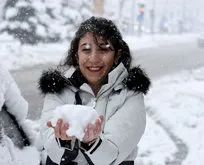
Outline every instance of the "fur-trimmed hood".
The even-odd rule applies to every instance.
[[[80,71],[76,70],[74,72],[71,76],[70,78],[65,77],[63,73],[56,69],[50,69],[48,70],[43,72],[39,80],[38,84],[39,90],[40,88],[41,93],[45,94],[50,93],[60,93],[64,90],[63,89],[68,87],[69,86],[74,86],[77,88],[79,88],[86,80],[82,75]],[[123,82],[124,86],[125,86],[131,90],[133,90],[140,93],[146,94],[148,91],[151,83],[150,80],[144,70],[142,69],[138,66],[133,68],[128,72],[128,76],[125,77],[122,82]]]

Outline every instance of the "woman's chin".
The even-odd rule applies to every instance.
[[[88,80],[89,84],[96,85],[101,84],[101,80],[98,78],[94,78],[96,79],[92,78]]]

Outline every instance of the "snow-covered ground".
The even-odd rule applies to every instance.
[[[137,159],[142,159],[145,165],[165,165],[165,162],[170,162],[174,159],[179,159],[180,155],[182,158],[182,152],[183,148],[178,149],[174,143],[177,143],[175,138],[180,139],[180,146],[183,147],[187,146],[188,152],[184,161],[182,165],[202,165],[204,161],[204,140],[203,142],[204,136],[204,68],[199,68],[199,69],[183,71],[179,73],[169,76],[164,77],[159,80],[153,81],[151,89],[145,100],[146,103],[148,116],[147,121],[147,128],[145,134],[140,143],[139,158]],[[169,138],[168,131],[176,137]],[[158,128],[157,123],[163,127]],[[164,132],[166,128],[168,132]],[[185,145],[181,145],[182,142]],[[177,156],[173,155],[177,153]]]
[[[152,85],[148,94],[145,98],[145,102],[147,109],[147,126],[146,131],[139,145],[139,149],[138,158],[136,159],[137,165],[164,165],[169,164],[173,165],[173,162],[180,162],[184,159],[182,165],[201,165],[204,160],[204,111],[204,68],[196,68],[193,70],[187,70],[171,75],[165,76],[158,80],[153,80]],[[67,51],[68,43],[51,44],[47,45],[40,44],[36,46],[20,46],[20,44],[16,42],[10,42],[6,37],[3,39],[8,41],[6,44],[1,37],[0,46],[1,50],[0,55],[1,64],[5,65],[10,69],[14,69],[21,68],[25,66],[33,66],[37,64],[58,63],[61,58]],[[152,47],[161,46],[161,45],[181,43],[195,40],[195,35],[171,36],[161,35],[163,36],[156,36],[152,37],[146,36],[139,38],[127,36],[125,38],[131,49],[134,50]],[[28,156],[29,160],[32,162],[32,157]],[[3,154],[0,150],[0,155]],[[22,164],[14,164],[18,165]]]

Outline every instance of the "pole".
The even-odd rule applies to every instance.
[[[104,13],[104,0],[94,0],[93,3],[93,13],[98,16],[102,16]]]
[[[182,21],[180,23],[180,32],[183,33],[184,31],[184,25],[186,21],[186,11],[185,13],[186,7],[186,0],[183,0],[183,4],[182,17]]]
[[[134,29],[136,18],[136,0],[132,0],[132,14],[130,26],[130,33],[133,34],[134,34]]]
[[[122,19],[122,11],[125,1],[123,0],[119,0],[119,11],[117,21],[117,25],[120,26],[122,25],[122,21],[121,23]]]
[[[153,0],[152,3],[152,9],[150,11],[151,27],[151,34],[154,35],[154,31],[155,17],[155,0]]]

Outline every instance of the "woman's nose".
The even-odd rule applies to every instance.
[[[97,62],[101,60],[100,54],[97,50],[93,50],[91,53],[89,60],[92,62]]]

